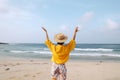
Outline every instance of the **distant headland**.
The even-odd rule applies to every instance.
[[[9,43],[0,42],[0,44],[7,44]]]

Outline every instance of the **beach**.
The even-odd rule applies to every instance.
[[[24,59],[8,58],[6,59],[0,59],[0,80],[51,80],[50,72],[51,68],[51,61],[48,59]],[[120,72],[119,70],[120,66],[120,62],[104,61],[86,61],[74,60],[70,60],[66,63],[67,69],[67,80],[120,80]]]

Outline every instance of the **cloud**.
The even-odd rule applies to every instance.
[[[3,19],[13,19],[11,20],[16,19],[25,19],[26,17],[26,19],[30,17],[31,16],[30,12],[24,10],[10,4],[9,0],[0,0],[0,18]]]
[[[68,29],[69,28],[65,25],[63,25],[59,28],[61,28],[62,31],[63,29],[63,31]]]
[[[80,29],[84,29],[89,23],[90,22],[92,21],[94,14],[93,12],[87,12],[83,14],[79,20],[78,25]]]
[[[34,21],[34,22],[38,20],[39,21],[42,23],[44,21],[39,14],[34,14],[36,13],[31,11],[33,10],[27,9],[25,8],[30,6],[31,5],[31,6],[36,3],[31,2],[31,1],[29,1],[29,6],[27,3],[27,1],[21,0],[23,2],[18,3],[20,2],[15,3],[17,2],[12,2],[12,0],[0,0],[0,23],[1,21],[0,27],[5,27],[12,26],[10,27],[15,26],[18,22],[20,24],[20,22],[22,27],[25,23],[26,26],[26,24],[32,22],[30,21]],[[30,2],[32,3],[30,5]],[[21,26],[19,25],[17,25],[17,26]],[[25,5],[22,5],[23,4]]]
[[[31,40],[31,42],[34,36],[30,36],[29,35],[34,34],[32,35],[37,35],[37,30],[36,28],[38,27],[34,28],[32,27],[35,26],[33,27],[37,26],[39,21],[42,23],[42,21],[40,17],[41,16],[36,15],[28,10],[24,9],[26,8],[21,8],[21,6],[16,6],[16,3],[14,6],[14,2],[9,2],[12,0],[0,0],[0,41],[3,42],[1,41],[6,42],[22,42],[24,38],[24,41],[28,41],[26,40],[30,41]],[[32,39],[28,39],[27,37],[29,36],[29,38],[30,38]]]
[[[70,29],[70,26],[66,25],[63,25],[59,26],[59,32],[66,33],[64,34],[69,33]]]
[[[119,28],[119,24],[111,19],[108,19],[106,22],[106,28],[110,30],[115,30]]]
[[[87,23],[92,19],[94,15],[93,12],[87,12],[84,14],[83,15],[80,20],[82,23]]]
[[[9,9],[8,4],[8,0],[0,0],[0,13],[4,13],[8,12]]]

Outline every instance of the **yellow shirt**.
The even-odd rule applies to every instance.
[[[75,40],[71,40],[67,45],[55,45],[49,40],[48,39],[45,43],[52,53],[52,57],[51,60],[56,63],[59,64],[65,64],[63,63],[67,62],[68,58],[69,60],[69,55],[71,51],[75,48],[76,45]]]

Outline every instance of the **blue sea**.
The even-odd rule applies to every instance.
[[[71,52],[70,57],[71,60],[90,60],[95,61],[99,60],[112,61],[120,61],[120,44],[77,44],[75,49]],[[22,58],[27,59],[25,58],[32,59],[50,59],[52,55],[50,51],[45,44],[37,44],[28,43],[24,44],[0,44],[0,58]]]

